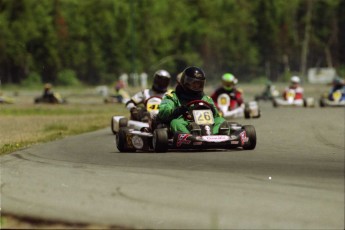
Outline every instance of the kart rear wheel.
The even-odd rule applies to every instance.
[[[306,99],[303,99],[303,106],[306,107],[308,106],[307,103]]]
[[[116,135],[116,145],[119,151],[122,152],[129,152],[130,150],[131,149],[126,148],[126,142],[127,140],[126,135],[129,129],[126,127],[122,128],[120,128],[119,131]]]
[[[250,117],[250,108],[248,103],[245,103],[244,115],[245,119],[249,119]]]
[[[276,100],[274,98],[272,102],[273,103],[273,107],[276,108],[278,107],[278,104]]]
[[[158,153],[162,153],[167,152],[168,148],[168,134],[166,129],[164,128],[154,129],[152,143],[154,151]]]
[[[323,99],[320,99],[319,102],[319,106],[321,107],[325,107],[325,104]]]
[[[243,149],[248,150],[253,150],[256,146],[256,140],[257,140],[256,136],[256,132],[254,126],[250,125],[245,125],[243,127],[246,133],[246,135],[248,139],[248,141],[244,143],[243,148]]]

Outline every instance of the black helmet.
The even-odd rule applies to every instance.
[[[152,89],[158,92],[166,92],[169,85],[171,76],[170,75],[166,70],[159,70],[155,72],[154,76]]]
[[[187,91],[191,93],[198,93],[203,92],[204,86],[206,80],[205,75],[202,69],[192,66],[194,67],[189,67],[187,68],[183,71],[180,84],[181,84],[185,91]]]

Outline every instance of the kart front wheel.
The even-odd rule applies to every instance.
[[[257,140],[256,136],[256,132],[254,126],[250,125],[246,125],[244,126],[243,126],[245,133],[246,131],[246,136],[248,139],[248,141],[244,143],[243,148],[243,149],[248,150],[253,150],[256,146],[256,140]]]
[[[116,135],[116,145],[119,151],[122,152],[128,152],[131,150],[129,149],[126,146],[127,139],[126,137],[128,130],[128,128],[120,128],[117,134]]]
[[[158,128],[160,129],[155,129],[153,133],[153,137],[152,142],[154,151],[160,153],[162,153],[167,152],[168,148],[168,134],[166,129],[164,128]]]
[[[250,110],[249,103],[245,103],[244,115],[245,119],[249,119],[250,117]]]
[[[273,107],[276,108],[278,107],[278,104],[276,100],[274,98],[272,102],[273,103]]]
[[[320,99],[319,102],[319,106],[321,107],[325,107],[325,104],[323,99]]]
[[[119,121],[119,128],[123,128],[128,126],[128,118],[121,118]]]

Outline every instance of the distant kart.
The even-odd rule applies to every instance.
[[[344,107],[345,105],[345,90],[339,89],[330,94],[327,93],[323,94],[319,100],[319,103],[320,107]]]
[[[162,100],[162,98],[157,96],[153,96],[149,98],[144,102],[144,107],[139,107],[139,116],[138,120],[133,120],[129,119],[124,116],[113,116],[111,120],[111,129],[113,133],[113,134],[117,134],[120,128],[122,128],[126,127],[131,129],[138,130],[148,129],[150,126],[149,122],[150,122],[153,117],[157,115],[159,110],[159,106]]]
[[[275,98],[279,96],[279,93],[274,86],[272,86],[268,89],[267,89],[263,92],[261,94],[255,95],[255,101],[261,101],[259,100],[267,101],[271,101]]]
[[[121,103],[126,104],[126,102],[130,100],[130,97],[128,93],[124,89],[120,89],[116,94],[112,95],[111,95],[104,97],[104,103]]]
[[[255,101],[253,101],[245,103],[239,107],[234,109],[231,109],[231,99],[229,95],[224,93],[218,96],[217,101],[218,108],[221,114],[224,118],[238,118],[243,117],[247,119],[252,118],[259,118],[261,115],[258,103]]]
[[[273,99],[273,107],[315,107],[315,101],[313,97],[310,97],[301,99],[297,99],[295,98],[296,94],[294,90],[289,90],[287,93],[287,97],[286,99],[279,97]]]
[[[35,104],[41,103],[54,104],[63,104],[67,103],[67,100],[63,98],[62,97],[59,93],[53,93],[53,94],[46,96],[40,96],[35,98],[34,101]]]
[[[227,122],[225,127],[223,124],[220,128],[219,134],[210,134],[214,124],[214,119],[211,104],[201,100],[196,100],[187,104],[188,110],[184,118],[191,121],[188,128],[191,133],[173,133],[167,125],[154,119],[151,128],[152,132],[144,132],[126,127],[120,127],[116,135],[116,143],[117,147],[120,152],[150,151],[161,152],[166,152],[170,150],[203,149],[201,150],[216,149],[230,149],[241,148],[245,150],[253,150],[256,146],[256,132],[254,127],[250,125],[245,125],[243,126],[235,122]]]
[[[13,104],[14,102],[15,101],[11,98],[3,96],[0,95],[0,104]]]

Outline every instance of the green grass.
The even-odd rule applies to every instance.
[[[92,131],[108,127],[110,132],[110,125],[111,117],[115,115],[128,115],[128,111],[123,104],[104,104],[101,96],[89,94],[93,89],[78,90],[75,97],[71,97],[71,103],[60,105],[38,104],[40,105],[33,104],[32,98],[28,97],[28,93],[24,91],[20,91],[19,95],[16,99],[14,104],[0,104],[0,155],[10,153],[27,147],[37,143],[47,142],[57,140],[64,137]],[[41,94],[37,91],[29,94],[32,95]]]

